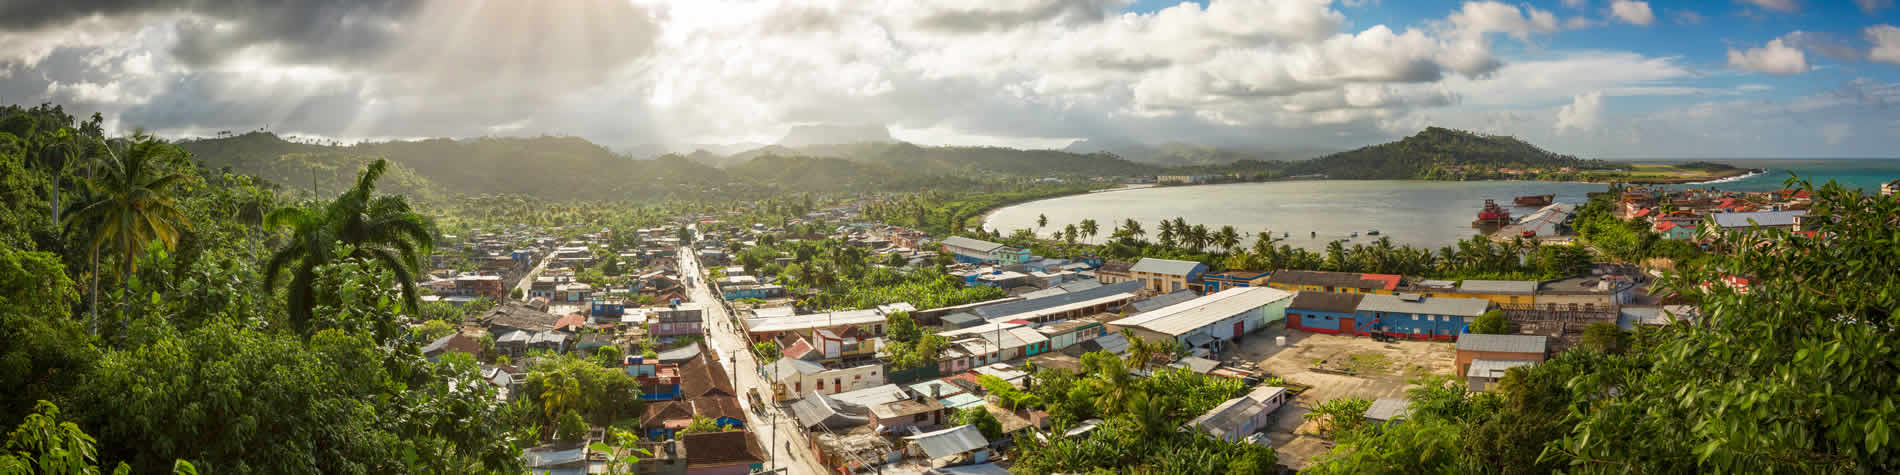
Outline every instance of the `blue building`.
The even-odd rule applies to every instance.
[[[1265,286],[1267,280],[1271,276],[1271,272],[1259,271],[1232,270],[1219,273],[1206,274],[1202,278],[1202,295],[1212,294],[1230,288]]]
[[[749,298],[762,299],[778,298],[785,295],[783,287],[778,285],[766,284],[762,285],[747,285],[721,286],[721,293],[726,300],[733,300]]]
[[[1369,331],[1374,322],[1368,321],[1363,326],[1359,325],[1357,312],[1364,294],[1349,294],[1308,291],[1300,291],[1286,309],[1288,328],[1296,328],[1318,333],[1336,334],[1340,333],[1355,334],[1362,334]]]
[[[1373,324],[1372,330],[1391,336],[1420,339],[1455,340],[1459,334],[1468,333],[1470,323],[1489,309],[1493,302],[1485,299],[1426,297],[1418,294],[1378,295],[1364,295],[1358,306],[1356,320],[1360,325]]]

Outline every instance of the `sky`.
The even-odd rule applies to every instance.
[[[59,103],[80,115],[101,112],[111,129],[187,137],[265,129],[286,136],[345,141],[432,137],[576,135],[623,150],[642,144],[771,143],[798,124],[884,125],[899,139],[921,144],[1059,148],[1078,140],[1154,143],[1173,142],[1261,149],[1349,148],[1392,140],[1432,125],[1516,136],[1559,152],[1597,158],[1893,157],[1900,126],[1900,13],[1893,0],[1548,0],[1521,2],[1398,0],[1213,0],[1198,2],[1107,0],[686,0],[306,0],[294,2],[227,0],[0,0],[0,103]]]

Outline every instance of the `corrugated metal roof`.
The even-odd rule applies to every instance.
[[[1138,292],[1141,288],[1141,282],[1132,281],[1106,285],[1050,296],[1002,303],[974,308],[971,312],[986,319],[997,319],[1113,296],[1120,294]]]
[[[943,458],[987,447],[989,443],[975,426],[966,424],[952,428],[905,437],[909,441],[916,444],[932,459]]]
[[[883,322],[885,318],[884,314],[877,309],[856,310],[777,317],[744,319],[744,323],[749,332],[777,332],[801,330],[821,327],[843,325],[859,325]]]
[[[1516,367],[1534,365],[1535,361],[1515,360],[1473,359],[1467,373],[1467,377],[1482,378],[1502,378],[1508,369]]]
[[[1795,210],[1791,211],[1773,211],[1730,213],[1716,213],[1711,216],[1718,226],[1728,228],[1741,228],[1755,226],[1792,226],[1796,216],[1803,216],[1808,212],[1805,210]],[[1751,225],[1750,220],[1755,222]]]
[[[1365,418],[1383,421],[1392,421],[1402,419],[1409,411],[1409,402],[1404,399],[1381,398],[1374,401],[1364,414]]]
[[[1289,309],[1343,313],[1351,313],[1356,312],[1364,294],[1348,293],[1334,293],[1310,291],[1302,291],[1296,293],[1294,300],[1289,305]]]
[[[1143,272],[1156,274],[1185,276],[1190,274],[1198,268],[1205,268],[1204,264],[1198,262],[1151,258],[1143,258],[1135,263],[1130,269],[1131,272]]]
[[[989,252],[1002,247],[1004,245],[996,243],[959,236],[951,236],[942,240],[941,244],[954,247],[972,250],[980,252]]]
[[[1180,290],[1173,292],[1153,297],[1148,299],[1135,302],[1132,304],[1137,312],[1146,312],[1191,300],[1198,297],[1192,290]]]
[[[1485,299],[1469,298],[1427,297],[1419,296],[1417,301],[1404,300],[1409,296],[1379,295],[1364,295],[1358,307],[1358,311],[1393,312],[1421,315],[1443,315],[1473,317],[1481,315],[1489,308],[1491,302]]]
[[[1281,300],[1290,300],[1294,294],[1282,290],[1265,287],[1241,287],[1229,289],[1181,303],[1115,321],[1114,325],[1126,327],[1138,327],[1170,335],[1179,335],[1245,312],[1260,308]]]
[[[1457,349],[1463,351],[1474,351],[1516,353],[1527,353],[1544,354],[1547,349],[1547,337],[1539,335],[1502,335],[1480,334],[1464,334],[1459,336],[1457,343]]]
[[[907,399],[908,395],[902,388],[894,384],[886,384],[886,385],[834,394],[830,396],[831,400],[867,407],[871,407]]]
[[[1534,293],[1538,286],[1538,282],[1532,281],[1500,280],[1464,280],[1460,287],[1461,290],[1469,292],[1497,294],[1518,294],[1529,295]]]

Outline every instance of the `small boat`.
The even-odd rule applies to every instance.
[[[1549,205],[1553,202],[1554,198],[1553,194],[1521,196],[1514,198],[1514,203],[1519,206],[1545,206]]]
[[[1350,235],[1351,238],[1355,238],[1359,236],[1359,233],[1357,232],[1351,232]]]
[[[1367,235],[1372,236],[1376,236],[1380,235],[1380,231],[1376,230],[1377,229],[1372,229],[1367,232]]]

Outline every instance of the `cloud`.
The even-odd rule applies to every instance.
[[[1832,34],[1823,32],[1794,31],[1782,37],[1787,45],[1820,55],[1838,61],[1859,61],[1867,55],[1844,40]]]
[[[1588,3],[1588,0],[1562,0],[1562,5],[1569,8],[1578,9],[1585,7]]]
[[[1756,92],[1774,90],[1773,86],[1761,84],[1750,83],[1752,84],[1744,84],[1736,87],[1737,90],[1747,92]]]
[[[1024,25],[1054,21],[1083,23],[1100,21],[1127,2],[1120,0],[1027,0],[1023,1],[983,2],[959,2],[952,6],[934,8],[916,19],[916,25],[925,29],[961,32],[1007,30]]]
[[[1874,45],[1868,53],[1868,59],[1877,62],[1900,65],[1900,27],[1885,24],[1867,27],[1864,31],[1865,38]]]
[[[1882,9],[1893,7],[1893,0],[1854,0],[1854,3],[1864,12],[1868,14],[1873,14]]]
[[[1459,32],[1467,34],[1505,33],[1521,40],[1526,39],[1532,34],[1553,33],[1559,30],[1559,24],[1555,16],[1550,12],[1527,6],[1521,10],[1516,6],[1490,1],[1465,3],[1460,10],[1450,15],[1449,20]]]
[[[1602,120],[1602,100],[1603,94],[1599,92],[1593,92],[1575,96],[1571,104],[1560,107],[1554,129],[1560,134],[1566,134],[1573,131],[1586,133],[1594,131],[1598,128]]]
[[[1741,50],[1730,48],[1727,53],[1729,67],[1746,71],[1787,75],[1806,72],[1810,69],[1802,50],[1787,46],[1782,39],[1775,39],[1768,42],[1764,47]]]
[[[1677,24],[1688,25],[1694,25],[1703,23],[1706,19],[1704,16],[1694,11],[1686,10],[1672,10],[1671,15],[1673,19]]]
[[[1801,7],[1798,0],[1738,0],[1739,2],[1753,5],[1765,9],[1783,12],[1794,12],[1799,11]]]
[[[1647,26],[1654,22],[1655,17],[1648,3],[1644,1],[1616,0],[1611,4],[1611,11],[1614,17],[1624,22],[1636,25]]]

